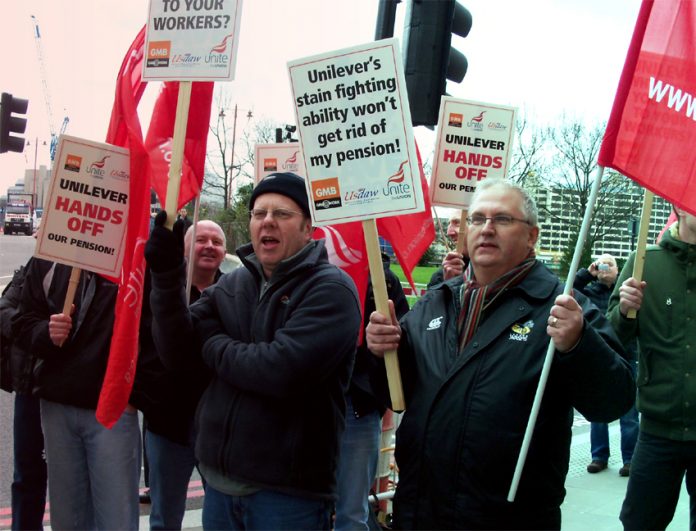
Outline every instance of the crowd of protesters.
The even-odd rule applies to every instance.
[[[62,307],[71,270],[65,266],[33,258],[15,277],[2,299],[3,389],[15,392],[15,468],[12,489],[12,529],[42,529],[47,483],[51,526],[57,529],[138,529],[139,487],[143,446],[137,412],[142,412],[149,481],[151,529],[181,529],[191,472],[197,467],[204,481],[202,525],[207,529],[375,529],[367,499],[379,451],[380,417],[391,405],[383,354],[397,350],[406,405],[395,443],[399,478],[394,503],[394,527],[402,529],[560,529],[574,408],[601,427],[634,411],[636,392],[633,358],[638,351],[638,409],[642,415],[637,445],[623,458],[629,483],[620,518],[627,529],[664,528],[671,519],[685,472],[688,485],[696,457],[696,384],[691,384],[696,364],[689,355],[696,344],[692,319],[696,306],[696,218],[681,210],[659,246],[648,248],[643,282],[631,277],[633,256],[619,276],[613,257],[600,257],[578,276],[575,293],[564,296],[561,282],[534,256],[539,233],[537,206],[524,189],[502,180],[480,183],[464,219],[459,211],[451,218],[447,236],[455,241],[465,219],[463,250],[449,252],[426,293],[410,311],[397,278],[386,267],[390,315],[377,312],[370,289],[363,304],[351,278],[332,263],[323,240],[315,240],[304,180],[292,173],[275,173],[258,182],[249,201],[251,242],[236,249],[242,265],[223,275],[220,270],[226,247],[224,231],[211,220],[191,224],[183,210],[170,231],[163,211],[157,216],[144,252],[148,266],[141,323],[139,357],[129,405],[113,428],[107,430],[94,418],[108,358],[117,286],[99,275],[82,271],[70,311]],[[549,340],[556,346],[549,378],[515,501],[506,499]],[[605,469],[608,456],[593,449],[593,462]],[[191,268],[192,286],[186,291],[187,268]]]

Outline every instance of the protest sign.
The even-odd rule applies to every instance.
[[[499,105],[462,100],[444,96],[441,100],[434,165],[430,187],[432,204],[442,206],[467,209],[478,182],[488,178],[505,178],[509,167],[515,120],[515,108]]]
[[[114,146],[62,135],[59,140],[48,197],[35,252],[35,256],[112,277],[119,277],[122,262],[128,215],[129,189],[129,150]]]
[[[398,40],[387,39],[293,61],[288,65],[296,111],[296,119],[303,155],[313,220],[318,225],[378,218],[424,211],[423,198]]]
[[[216,81],[228,81],[234,78],[242,4],[242,0],[150,0],[145,50],[146,58],[142,71],[142,80]]]
[[[304,163],[300,143],[291,143],[255,144],[255,185],[268,174],[279,172],[291,172],[304,177]]]

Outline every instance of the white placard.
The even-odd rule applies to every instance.
[[[34,256],[113,277],[119,277],[122,262],[128,217],[129,177],[129,153],[127,149],[64,135],[59,138],[49,191]]]
[[[288,62],[299,136],[302,147],[312,217],[316,225],[321,225],[407,214],[423,211],[424,205],[401,56],[397,39],[388,39]]]
[[[145,49],[146,55],[141,77],[146,81],[228,81],[234,79],[241,16],[242,0],[150,0],[148,15]]]
[[[301,147],[297,141],[290,143],[255,144],[255,184],[268,175],[273,173],[282,172],[289,172],[294,173],[304,178],[304,162]]]
[[[513,141],[516,109],[512,107],[462,100],[444,96],[441,100],[433,173],[430,185],[431,201],[433,205],[467,209],[478,182],[488,178],[505,178],[509,167]]]

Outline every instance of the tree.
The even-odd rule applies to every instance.
[[[222,228],[226,236],[227,252],[233,252],[238,247],[250,241],[249,222],[249,213],[248,204],[253,188],[253,183],[248,183],[240,186],[237,190],[234,196],[234,200],[230,208],[219,210],[213,218]]]
[[[606,124],[601,124],[589,129],[579,121],[570,121],[563,118],[560,127],[547,129],[547,137],[552,149],[549,162],[549,172],[555,184],[555,192],[562,194],[562,206],[560,211],[544,207],[542,214],[567,225],[576,236],[568,242],[566,252],[571,258],[589,200],[592,185],[597,167],[597,157],[604,133]],[[640,206],[634,195],[628,193],[636,185],[615,170],[605,169],[598,192],[586,241],[586,249],[591,251],[595,245],[616,228],[624,225]],[[561,272],[567,273],[568,260]]]
[[[229,208],[232,198],[234,186],[239,177],[247,174],[249,165],[254,163],[248,158],[249,151],[248,146],[242,144],[242,150],[236,145],[237,127],[241,125],[242,129],[242,139],[248,138],[248,128],[253,117],[252,111],[241,110],[242,114],[246,113],[242,119],[239,115],[240,110],[237,105],[230,106],[230,96],[222,90],[216,97],[217,112],[212,113],[213,122],[210,126],[210,132],[213,138],[214,147],[208,149],[207,157],[208,162],[203,184],[203,193],[222,202],[224,209]],[[244,120],[240,125],[239,120]]]
[[[547,139],[545,132],[537,127],[530,126],[525,115],[525,118],[517,119],[515,125],[515,141],[512,152],[510,165],[507,176],[509,180],[522,186],[526,185],[529,179],[541,174],[545,173],[544,149],[546,145]]]

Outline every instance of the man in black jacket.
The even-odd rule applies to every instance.
[[[165,364],[184,367],[203,362],[212,372],[212,378],[200,402],[196,417],[196,456],[201,474],[207,482],[202,521],[205,529],[330,529],[330,510],[335,498],[335,473],[339,442],[345,419],[345,401],[360,324],[360,306],[352,279],[330,263],[323,241],[314,241],[305,182],[295,174],[277,173],[266,177],[255,187],[249,203],[251,243],[236,250],[244,265],[223,277],[189,308],[185,302],[182,289],[184,269],[175,234],[157,225],[146,247],[146,257],[152,271],[153,288],[151,298],[154,338]]]
[[[40,400],[32,395],[33,381],[33,373],[36,357],[25,351],[14,339],[11,330],[11,321],[18,312],[23,284],[27,269],[34,259],[32,257],[27,264],[16,271],[0,299],[0,322],[2,329],[2,339],[0,345],[2,352],[2,388],[9,392],[14,391],[13,441],[14,463],[11,491],[12,503],[12,530],[42,530],[47,488],[47,469],[44,455],[44,443],[40,415]]]
[[[560,506],[566,493],[563,486],[568,467],[574,407],[591,420],[610,422],[629,409],[634,399],[635,387],[629,363],[621,357],[622,347],[602,314],[584,296],[565,296],[557,278],[534,258],[534,247],[538,238],[537,211],[533,201],[523,189],[500,179],[479,184],[469,211],[468,249],[471,262],[463,277],[451,280],[428,292],[400,322],[374,311],[367,329],[368,346],[376,355],[397,348],[407,408],[398,431],[396,450],[399,478],[395,501],[395,525],[402,529],[560,529]],[[548,344],[550,335],[555,345],[555,355],[526,462],[514,503],[506,501]]]
[[[201,395],[210,380],[209,370],[203,365],[186,370],[167,369],[160,359],[152,335],[152,316],[149,300],[151,279],[147,273],[140,329],[140,350],[131,403],[143,412],[145,423],[144,447],[148,462],[148,476],[151,500],[150,529],[180,529],[185,511],[189,481],[195,465],[193,441],[193,422],[195,410]],[[226,252],[226,239],[222,228],[214,221],[205,220],[197,222],[195,240],[193,242],[193,227],[189,227],[184,236],[184,256],[188,257],[192,246],[194,251],[190,303],[197,301],[203,290],[216,283],[222,274],[219,269]]]
[[[13,332],[21,347],[37,356],[38,360],[34,373],[34,394],[40,398],[41,417],[48,467],[51,527],[58,529],[137,529],[139,520],[138,487],[140,472],[140,434],[136,409],[129,405],[112,429],[107,429],[96,420],[96,409],[108,360],[118,286],[96,274],[82,270],[71,313],[62,313],[72,267],[36,259],[29,265],[22,293],[19,313],[13,320]]]

